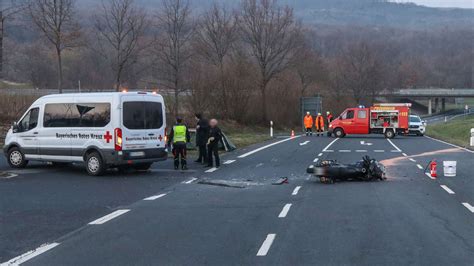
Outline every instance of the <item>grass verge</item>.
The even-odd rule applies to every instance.
[[[470,132],[471,128],[474,128],[474,117],[461,117],[450,121],[446,123],[441,123],[433,125],[428,125],[426,133],[429,136],[439,139],[467,148],[473,149],[473,147],[470,147]]]

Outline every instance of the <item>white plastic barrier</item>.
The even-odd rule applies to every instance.
[[[471,129],[470,145],[470,146],[474,146],[474,128]]]
[[[452,177],[456,176],[456,168],[457,162],[455,161],[445,161],[443,162],[444,170],[444,176],[448,177]]]

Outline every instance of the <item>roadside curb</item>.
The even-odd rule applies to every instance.
[[[424,137],[428,138],[432,140],[440,142],[454,147],[458,148],[458,149],[466,151],[470,153],[474,153],[474,150],[471,150],[467,148],[459,146],[455,144],[450,143],[436,138],[425,135]]]

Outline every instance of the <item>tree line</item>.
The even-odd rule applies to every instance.
[[[323,95],[325,108],[336,112],[351,104],[369,104],[375,100],[379,92],[396,88],[439,87],[457,87],[472,88],[472,76],[474,30],[448,27],[424,30],[413,30],[350,25],[305,25],[294,16],[293,9],[274,0],[241,0],[239,4],[231,8],[217,2],[207,10],[197,13],[187,0],[162,0],[158,10],[147,10],[132,0],[104,0],[99,2],[92,11],[78,8],[75,0],[10,0],[10,4],[1,7],[0,20],[0,72],[4,80],[29,83],[36,88],[77,89],[96,91],[113,89],[119,91],[126,89],[156,90],[166,96],[168,111],[176,115],[184,113],[206,112],[222,118],[248,122],[274,121],[281,124],[299,123],[299,97]]]

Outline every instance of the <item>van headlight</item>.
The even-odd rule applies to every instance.
[[[329,124],[329,128],[332,128],[332,124]]]

